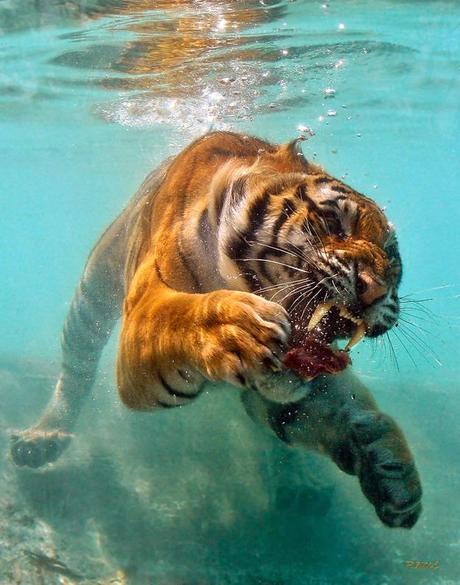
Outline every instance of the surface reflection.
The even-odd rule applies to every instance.
[[[318,4],[305,4],[271,0],[217,1],[191,0],[169,1],[125,0],[70,2],[29,2],[23,0],[14,5],[0,5],[0,29],[7,32],[29,29],[29,38],[16,36],[0,56],[4,74],[0,79],[0,100],[10,106],[10,113],[34,102],[61,99],[85,100],[87,109],[103,119],[124,125],[143,127],[169,123],[184,133],[194,135],[214,128],[249,120],[260,113],[288,111],[294,107],[307,107],[320,101],[326,86],[346,83],[347,78],[353,79],[352,69],[368,70],[373,82],[380,80],[379,73],[402,75],[411,71],[415,49],[374,36],[368,30],[338,30],[336,20]],[[354,99],[366,100],[366,91],[358,94],[349,86]],[[321,122],[326,118],[323,106],[314,116]],[[298,10],[298,17],[293,19],[291,6]]]
[[[126,31],[133,33],[133,38],[121,46],[119,56],[111,62],[110,66],[113,71],[129,74],[130,78],[113,78],[103,83],[106,88],[146,90],[152,89],[152,81],[155,80],[155,95],[186,97],[202,88],[206,80],[215,76],[228,64],[232,73],[238,76],[238,62],[242,60],[255,60],[263,58],[263,52],[254,45],[262,40],[270,42],[272,35],[261,36],[241,34],[255,25],[282,17],[284,6],[273,3],[262,4],[258,1],[246,2],[219,1],[215,2],[185,0],[174,2],[164,0],[155,3],[152,11],[152,2],[145,1],[139,2],[127,1],[120,4],[116,12],[131,17],[124,25]],[[221,85],[232,84],[236,79],[231,75],[219,79]],[[72,59],[66,59],[67,65],[72,64]],[[112,15],[116,11],[111,5]]]
[[[262,53],[259,48],[248,48],[260,40],[258,36],[241,36],[240,31],[270,19],[279,17],[282,10],[279,6],[276,10],[261,9],[260,3],[217,2],[213,3],[205,2],[160,2],[158,7],[166,11],[167,20],[153,18],[129,25],[128,29],[136,34],[136,38],[125,45],[119,59],[114,65],[114,69],[139,76],[135,81],[131,80],[138,88],[150,87],[151,80],[147,76],[160,74],[167,93],[185,95],[198,81],[222,68],[222,64],[237,59],[257,59]],[[129,2],[125,4],[124,10],[130,12]],[[232,77],[221,80],[222,83],[231,82]],[[145,1],[146,11],[149,3]],[[264,36],[264,41],[271,40]]]

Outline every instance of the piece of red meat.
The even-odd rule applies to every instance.
[[[284,365],[295,372],[298,377],[305,379],[310,380],[322,374],[332,374],[341,372],[352,362],[348,353],[342,350],[333,350],[329,346],[313,340],[306,340],[299,346],[293,348],[288,351],[284,358]]]

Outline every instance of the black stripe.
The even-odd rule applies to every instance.
[[[231,186],[230,200],[230,204],[236,204],[244,197],[246,190],[245,188],[246,186],[247,177],[241,177],[234,181]],[[226,185],[216,198],[215,203],[216,227],[217,229],[220,224],[222,213],[228,191],[228,186]]]
[[[171,396],[179,398],[183,398],[192,399],[197,395],[193,394],[187,394],[180,391],[171,387],[162,376],[163,375],[159,374],[159,378],[161,383],[163,386]]]
[[[269,192],[271,196],[278,196],[286,191],[288,184],[285,178],[281,177],[277,181],[272,183],[269,188]]]
[[[274,247],[278,247],[278,235],[281,228],[284,224],[297,210],[294,204],[290,200],[286,199],[284,201],[283,208],[273,227],[273,234],[270,246]],[[257,266],[260,274],[272,284],[276,284],[269,270],[269,263],[265,262],[260,262]],[[285,253],[282,251],[274,250],[269,247],[265,247],[258,257],[262,260],[265,260],[267,256],[281,256]]]
[[[278,240],[278,236],[279,232],[284,224],[297,210],[297,209],[291,201],[286,199],[283,204],[283,208],[280,215],[277,219],[273,227],[273,239],[271,245],[277,246]]]
[[[354,193],[355,192],[351,189],[345,186],[338,185],[334,185],[333,188],[334,192],[335,191],[349,195]],[[343,197],[344,200],[347,197]]]
[[[323,206],[331,206],[336,208],[339,206],[338,205],[337,201],[342,199],[346,199],[346,198],[342,196],[338,196],[337,199],[323,199],[320,201],[320,205]]]
[[[242,236],[237,236],[229,241],[226,247],[226,253],[236,264],[240,271],[241,276],[244,278],[250,290],[253,291],[262,287],[261,283],[255,271],[247,266],[248,263],[240,260],[240,259],[244,258],[249,244],[244,240]]]
[[[262,288],[262,284],[256,272],[252,269],[247,267],[247,263],[243,262],[236,262],[239,269],[241,275],[245,280],[249,288],[249,290],[253,292]],[[258,271],[260,271],[260,267],[258,267]],[[269,279],[272,283],[274,282]],[[258,264],[263,264],[262,262]]]
[[[305,184],[300,184],[296,189],[295,193],[295,197],[296,197],[302,201],[306,201],[309,199],[307,185]]]
[[[238,381],[244,386],[248,386],[247,381],[243,375],[244,374],[238,373],[235,376]]]
[[[235,260],[244,258],[250,242],[254,236],[258,228],[262,225],[270,197],[269,192],[264,192],[262,196],[258,197],[252,205],[248,213],[248,224],[246,230],[229,241],[226,250],[227,254],[231,259]]]
[[[321,216],[323,212],[322,212],[321,208],[317,205],[315,201],[309,197],[308,198],[308,208],[310,212],[316,213],[317,216]]]
[[[324,225],[324,220],[325,214],[324,210],[319,207],[313,200],[309,198],[308,209],[309,207],[310,217],[304,220],[302,224],[302,231],[310,236],[313,235],[317,240],[320,239],[320,235]]]
[[[193,282],[193,288],[195,292],[201,292],[201,284],[190,263],[188,258],[185,255],[182,249],[181,242],[181,237],[177,243],[178,255],[182,263],[190,275]]]
[[[267,209],[270,199],[270,194],[266,190],[262,195],[257,198],[253,204],[248,214],[249,218],[248,226],[246,231],[244,234],[244,238],[249,241],[251,240],[258,228],[262,225]]]
[[[346,201],[350,198],[344,195],[336,195],[334,199],[335,199],[336,203],[338,201]],[[335,188],[333,188],[334,190],[335,192]]]
[[[87,341],[93,345],[97,342],[97,339],[103,339],[108,335],[103,331],[98,324],[98,320],[94,318],[94,309],[85,297],[81,296],[78,304],[75,309],[75,315],[78,321],[84,326],[87,331],[91,334]],[[70,341],[66,344],[70,347]]]
[[[326,222],[328,229],[330,233],[339,237],[343,236],[344,234],[341,222],[335,213],[333,212],[324,211],[322,215],[322,219]]]
[[[244,239],[242,235],[237,235],[228,242],[226,246],[226,254],[233,260],[237,261],[242,258],[243,259],[248,247],[248,243]]]
[[[230,199],[230,204],[234,204],[239,203],[244,196],[246,192],[246,187],[247,177],[240,177],[232,183]]]
[[[218,196],[216,196],[215,205],[216,227],[216,228],[219,227],[222,212],[225,200],[225,196],[227,192],[227,186],[225,186],[225,188],[220,192]]]
[[[254,201],[248,213],[248,224],[246,229],[243,233],[239,234],[229,241],[226,247],[226,253],[231,259],[235,261],[250,289],[254,290],[262,286],[256,272],[240,260],[247,258],[246,255],[249,245],[255,235],[257,230],[263,223],[264,218],[270,199],[270,193],[266,191]]]
[[[307,186],[304,184],[298,186],[296,190],[295,195],[298,199],[308,204],[308,208],[310,211],[314,211],[318,214],[321,213],[320,209],[314,200],[309,196]]]
[[[209,238],[211,235],[211,226],[209,220],[209,216],[208,209],[206,209],[201,213],[198,225],[198,235],[201,242],[205,248],[208,248]]]
[[[335,179],[325,176],[321,176],[317,178],[315,178],[315,183],[316,185],[320,184],[333,182]]]
[[[261,262],[257,262],[258,272],[267,280],[272,284],[276,284],[276,283],[273,277],[270,273],[268,269],[269,269],[269,262],[265,262],[266,257],[274,252],[267,248],[259,255],[260,260],[265,260]]]

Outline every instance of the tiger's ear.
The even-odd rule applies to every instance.
[[[301,147],[301,143],[307,139],[303,136],[300,136],[285,145],[286,149],[288,149],[292,156],[299,156],[304,157],[303,152]]]
[[[276,155],[292,171],[304,172],[308,171],[309,164],[304,155],[301,148],[301,142],[306,139],[303,137],[299,137],[289,143],[279,146]]]

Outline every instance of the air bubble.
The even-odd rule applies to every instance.
[[[297,127],[297,129],[299,132],[309,134],[310,136],[314,136],[315,134],[311,127],[301,124],[300,123]]]
[[[334,110],[329,110],[328,109],[327,114],[329,117],[333,117],[337,115],[337,112]]]
[[[336,90],[333,88],[328,87],[323,90],[323,93],[326,98],[331,98],[335,96]]]

